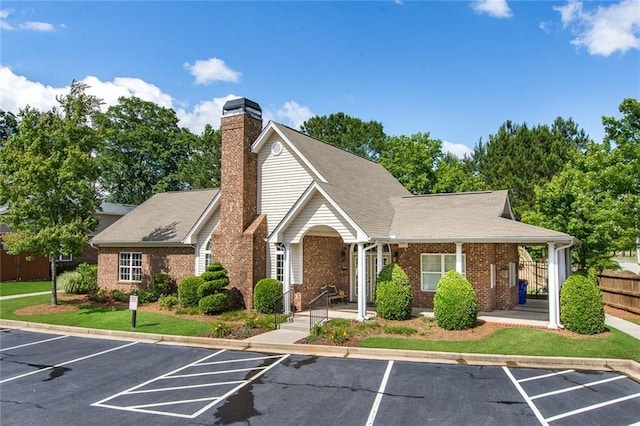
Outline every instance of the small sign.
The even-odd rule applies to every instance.
[[[136,295],[130,295],[129,302],[129,309],[132,310],[137,310],[138,304],[138,296]]]

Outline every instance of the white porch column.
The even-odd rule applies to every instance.
[[[379,274],[383,268],[383,244],[379,242],[377,244],[377,262],[376,279]]]
[[[456,247],[456,271],[461,274],[463,273],[463,259],[462,248],[462,244],[461,242],[457,242],[455,243]]]
[[[357,321],[366,321],[366,301],[367,297],[366,292],[366,257],[364,247],[364,243],[358,243],[358,250],[357,255],[358,263],[357,274],[358,296],[358,308]]]
[[[288,243],[284,243],[284,277],[283,290],[285,294],[283,300],[284,308],[284,312],[287,316],[290,314],[291,300],[291,293],[289,292],[291,288],[291,245]]]
[[[549,241],[548,246],[548,276],[547,281],[549,297],[549,321],[548,328],[554,329],[558,328],[559,307],[558,292],[556,253],[555,243]]]
[[[556,250],[557,256],[558,279],[557,284],[558,282],[558,289],[562,283],[566,280],[566,263],[565,261],[566,249],[559,249],[561,250]]]

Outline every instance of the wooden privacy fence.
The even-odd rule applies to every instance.
[[[629,273],[608,271],[604,271],[599,276],[600,288],[602,292],[604,302],[606,305],[640,314],[640,275]]]

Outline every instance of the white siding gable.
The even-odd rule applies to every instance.
[[[201,230],[198,236],[198,240],[195,252],[196,252],[196,269],[195,274],[198,275],[202,274],[205,270],[205,250],[207,242],[210,238],[213,230],[218,224],[220,221],[220,210],[218,207],[211,217]]]
[[[355,242],[357,238],[357,233],[353,228],[327,200],[320,193],[316,193],[307,203],[288,226],[285,232],[285,240],[295,243],[299,243],[306,232],[315,227],[322,227],[318,230],[323,233],[326,232],[326,227],[332,228],[341,235],[345,243]]]
[[[258,154],[258,214],[267,214],[267,221],[268,235],[271,233],[312,181],[312,176],[303,164],[275,132],[272,137],[267,141]],[[272,148],[275,143],[280,143],[282,148],[279,155],[274,155]]]

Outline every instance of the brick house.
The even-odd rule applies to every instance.
[[[281,124],[270,122],[263,128],[260,105],[247,99],[238,99],[225,103],[222,120],[222,164],[221,189],[157,194],[92,240],[99,251],[99,286],[126,288],[148,283],[153,273],[168,272],[177,280],[187,275],[200,274],[210,261],[220,261],[229,271],[232,286],[242,292],[246,306],[251,308],[254,284],[266,276],[283,281],[286,301],[300,309],[319,293],[322,286],[330,284],[346,292],[350,300],[358,303],[358,319],[365,319],[367,303],[372,302],[376,275],[385,264],[396,261],[408,274],[414,290],[415,307],[431,307],[437,281],[448,270],[455,269],[467,276],[477,292],[480,311],[512,308],[518,303],[518,245],[544,245],[549,247],[550,328],[558,325],[557,297],[559,284],[565,279],[574,238],[566,234],[517,222],[511,212],[508,192],[500,191],[413,196],[380,165],[317,140]]]
[[[45,256],[39,256],[29,259],[31,253],[25,252],[16,255],[9,254],[2,242],[3,235],[14,231],[2,223],[1,216],[8,211],[8,206],[0,206],[0,281],[25,281],[50,279],[51,271],[49,258]],[[95,214],[98,221],[98,228],[88,236],[93,237],[114,223],[137,206],[131,205],[103,202],[99,210]],[[63,270],[69,270],[84,262],[91,264],[98,264],[98,251],[89,243],[78,256],[61,256],[58,260],[58,267]]]

